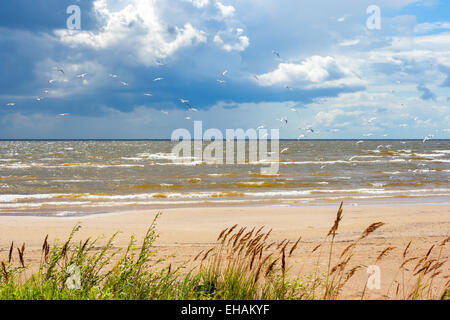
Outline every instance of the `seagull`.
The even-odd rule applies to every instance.
[[[409,126],[406,124],[401,124],[400,123],[399,127],[405,128]]]
[[[158,60],[155,61],[155,64],[159,66],[164,66],[165,64],[165,63],[158,59]]]
[[[116,78],[119,76],[115,74],[110,74],[108,75],[112,78]]]
[[[256,130],[260,130],[265,128],[265,126],[263,125],[261,125],[257,127]]]
[[[269,135],[267,132],[263,134],[261,138],[260,136],[260,139],[263,139]]]
[[[284,87],[289,90],[294,90],[292,88],[287,85]]]
[[[186,120],[190,120],[192,118],[188,116],[185,116],[184,119]]]
[[[369,119],[368,118],[367,123],[369,123],[369,124],[373,122],[378,118],[374,117]]]
[[[284,117],[280,119],[276,119],[279,120],[281,122],[283,123],[281,124],[287,124],[288,123],[288,119],[285,117]]]
[[[119,82],[124,86],[128,86],[128,83],[123,81]]]
[[[223,77],[227,74],[228,70],[226,70],[220,73],[222,77]]]
[[[178,100],[182,103],[186,103],[184,104],[189,103],[189,100],[184,99],[180,98]]]
[[[45,94],[49,94],[49,92],[50,91],[46,90],[41,91]]]
[[[314,133],[314,129],[310,128],[312,127],[308,127],[303,130],[307,131],[311,131],[309,132]]]
[[[187,107],[188,105],[189,111],[197,112],[198,110],[197,109],[192,107],[189,103],[186,103]]]
[[[282,153],[286,152],[289,148],[285,148],[281,150],[280,153]]]
[[[62,114],[58,114],[58,116],[64,116],[62,117],[67,116],[71,115],[69,114],[71,113],[60,113]]]
[[[165,78],[156,78],[153,80],[154,82],[163,80]]]
[[[358,144],[365,142],[362,140],[358,141],[355,143]]]
[[[279,53],[277,51],[273,50],[273,54],[279,58],[281,58]]]
[[[258,81],[259,81],[259,77],[256,75],[254,75],[254,78]]]
[[[15,106],[15,103],[9,103],[5,105],[12,107]]]
[[[60,72],[65,75],[65,73],[63,69],[61,68],[63,67],[57,67],[57,71]]]
[[[37,100],[35,101],[40,101],[44,98],[38,97],[34,98]]]
[[[301,138],[305,138],[305,136],[306,135],[303,134],[299,135],[298,140],[303,139]]]
[[[168,115],[168,112],[163,110],[161,110],[162,113],[166,115]]]
[[[296,112],[297,112],[297,109],[293,108],[290,108],[291,111]]]
[[[374,135],[371,133],[367,133],[369,134],[363,134],[364,137],[369,137]]]
[[[423,142],[424,143],[429,140],[430,140],[435,136],[431,134],[427,136],[423,139],[422,143]]]
[[[78,78],[83,78],[88,74],[86,73],[83,73],[75,76]]]
[[[47,81],[49,82],[47,83],[51,84],[57,80],[54,79],[52,79]]]
[[[149,93],[144,93],[145,96],[147,96],[151,97],[153,95]]]
[[[218,79],[217,82],[222,84],[227,82],[224,80]]]

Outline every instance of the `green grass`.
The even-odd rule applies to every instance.
[[[380,223],[372,224],[338,256],[337,264],[333,264],[333,243],[342,215],[342,207],[340,207],[334,224],[324,241],[312,251],[326,250],[327,266],[325,271],[320,270],[318,260],[310,262],[317,267],[314,272],[293,278],[290,273],[289,259],[299,245],[301,238],[296,241],[269,242],[270,231],[231,227],[222,231],[213,247],[198,254],[194,259],[195,267],[188,267],[188,262],[173,269],[169,261],[158,259],[153,244],[157,238],[156,225],[157,215],[139,246],[133,235],[127,248],[114,248],[115,233],[99,250],[97,240],[88,239],[74,244],[73,238],[80,228],[80,224],[75,226],[66,242],[50,246],[47,236],[43,243],[39,270],[30,276],[30,267],[24,263],[25,245],[17,249],[12,243],[6,260],[2,261],[0,273],[0,299],[15,300],[129,300],[158,299],[171,300],[178,299],[213,300],[217,299],[238,300],[338,299],[344,286],[363,265],[349,266],[357,243],[384,224]],[[403,278],[403,284],[393,283],[395,294],[390,296],[399,299],[449,299],[450,293],[448,282],[440,292],[431,291],[433,281],[441,273],[446,261],[441,259],[443,249],[449,241],[448,237],[421,257],[408,257],[406,248],[403,253],[403,263],[399,270]],[[415,267],[411,276],[405,281],[405,268],[414,261]],[[393,248],[386,248],[375,262],[379,262]],[[19,255],[18,264],[13,262],[15,254]],[[433,249],[438,252],[431,259]],[[412,280],[414,285],[405,289]]]

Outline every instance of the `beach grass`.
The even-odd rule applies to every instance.
[[[384,222],[373,222],[343,250],[338,252],[334,246],[339,225],[343,217],[342,203],[333,224],[321,243],[317,243],[311,251],[309,264],[313,266],[314,271],[295,275],[291,272],[291,258],[302,245],[302,237],[295,240],[271,241],[271,230],[241,227],[234,225],[221,231],[215,244],[197,254],[191,261],[173,266],[170,260],[158,259],[154,244],[158,236],[156,228],[159,212],[139,245],[133,235],[127,248],[115,248],[114,243],[117,233],[111,236],[105,245],[99,246],[96,239],[74,242],[74,237],[81,227],[77,224],[66,241],[50,244],[46,235],[42,247],[39,269],[30,275],[31,269],[26,263],[26,244],[16,246],[13,242],[1,263],[0,278],[0,299],[5,300],[162,300],[313,300],[319,299],[330,300],[340,299],[343,288],[358,271],[379,263],[389,254],[401,255],[401,263],[396,276],[385,295],[385,299],[404,299],[408,300],[431,299],[450,299],[450,282],[445,260],[442,253],[449,244],[450,237],[440,240],[420,256],[409,256],[410,243],[403,248],[387,247],[378,254],[375,261],[354,265],[352,259],[359,243],[383,226]],[[362,282],[360,299],[366,299],[368,282]],[[325,268],[320,268],[322,259],[325,259]],[[437,276],[441,280],[437,286]]]

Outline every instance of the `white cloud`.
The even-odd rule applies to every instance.
[[[207,41],[206,32],[197,29],[190,23],[170,28],[158,14],[157,6],[152,1],[140,0],[130,0],[123,2],[120,9],[114,11],[115,3],[107,0],[96,0],[93,4],[93,9],[99,20],[103,22],[103,26],[99,32],[87,31],[59,30],[55,31],[61,42],[73,47],[84,46],[98,50],[103,49],[114,49],[120,51],[130,51],[142,63],[148,66],[153,65],[156,59],[163,59],[174,54],[177,50]],[[205,3],[196,1],[197,5]]]
[[[346,40],[339,43],[340,46],[352,46],[356,45],[361,42],[360,41],[359,39],[356,39],[352,40]]]
[[[235,12],[235,8],[234,7],[230,5],[231,6],[224,5],[220,2],[218,1],[216,4],[218,9],[219,9],[223,17],[225,18],[233,16]]]
[[[415,29],[415,33],[427,33],[435,30],[444,29],[450,29],[450,22],[435,22],[431,23],[423,23],[416,25]]]
[[[187,1],[192,3],[195,7],[200,8],[202,8],[208,5],[209,4],[209,0],[187,0]]]
[[[271,72],[259,75],[258,76],[260,84],[264,86],[280,85],[284,85],[288,84],[293,86],[310,87],[330,87],[344,85],[351,85],[362,84],[362,82],[355,78],[351,71],[342,64],[339,64],[335,58],[330,56],[323,57],[321,56],[312,56],[299,64],[293,63],[280,63],[277,69]]]
[[[226,31],[222,31],[217,33],[214,37],[213,41],[217,44],[224,50],[229,52],[232,51],[244,51],[249,45],[249,38],[243,34],[243,29],[239,28],[234,29],[230,29]]]

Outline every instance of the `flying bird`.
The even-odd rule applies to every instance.
[[[123,81],[119,82],[124,86],[128,86],[128,83]]]
[[[57,71],[60,72],[65,75],[65,73],[63,69],[61,68],[63,67],[57,67]]]
[[[44,98],[38,97],[34,98],[37,100],[35,101],[40,101]]]
[[[62,114],[58,114],[58,116],[63,116],[61,117],[68,116],[70,115],[70,113],[60,113]]]
[[[190,120],[192,118],[188,116],[185,116],[184,119],[186,120]]]
[[[147,96],[151,97],[153,95],[149,93],[144,93],[145,96]]]
[[[153,80],[154,82],[163,80],[165,78],[156,78]]]
[[[273,50],[273,54],[279,58],[281,58],[279,53],[277,51]]]
[[[15,103],[10,103],[6,104],[6,106],[12,107],[15,106]]]
[[[285,148],[281,150],[280,153],[282,153],[286,152],[289,148]]]
[[[51,84],[57,80],[54,79],[52,79],[47,81],[49,82],[47,83]]]
[[[188,103],[185,104],[188,106],[189,111],[195,112],[199,111],[197,109],[193,107]]]
[[[308,131],[310,131],[308,132],[314,133],[314,129],[310,127],[308,127],[303,130]]]
[[[427,136],[423,139],[423,143],[424,143],[429,140],[430,140],[435,136],[431,134]]]
[[[75,76],[78,78],[82,78],[83,79],[87,74],[88,73],[83,73]]]
[[[115,74],[110,74],[108,75],[112,78],[116,78],[119,76]]]
[[[161,110],[161,114],[162,113],[166,115],[168,115],[168,112],[163,110]]]
[[[283,125],[288,123],[288,119],[285,117],[284,117],[280,119],[276,119],[279,120]]]
[[[187,104],[185,103],[189,103],[189,100],[184,99],[180,98],[178,100],[182,103]]]
[[[223,77],[227,74],[228,70],[226,70],[220,73],[222,77]]]
[[[221,79],[218,79],[217,82],[221,84],[226,83],[226,81]]]

